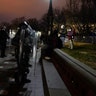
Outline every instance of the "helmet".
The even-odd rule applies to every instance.
[[[25,21],[19,24],[20,29],[21,28],[25,28],[24,29],[28,27],[28,25],[26,21]]]
[[[25,25],[29,25],[28,24],[25,20],[24,23]]]
[[[61,29],[64,29],[66,27],[63,25],[61,25]]]

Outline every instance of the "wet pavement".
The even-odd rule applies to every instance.
[[[29,72],[27,76],[27,80],[28,79],[32,82],[19,84],[15,82],[15,74],[17,70],[17,65],[15,57],[11,54],[7,54],[7,57],[3,58],[0,58],[0,96],[70,96],[70,94],[66,87],[64,83],[61,79],[54,66],[52,63],[45,59],[43,60],[43,64],[39,63],[39,59],[41,54],[41,49],[37,49],[35,53],[34,51],[32,55],[30,55],[30,59],[29,64],[33,66],[31,67],[29,67]],[[46,94],[46,92],[44,91],[48,91],[49,93],[50,94]],[[45,77],[44,75],[45,73]]]
[[[10,86],[10,83],[14,81],[14,77],[13,79],[15,71],[15,70],[17,67],[16,60],[13,58],[15,57],[10,54],[8,54],[7,57],[3,58],[0,58],[0,96],[1,96],[5,95],[4,96],[8,95],[8,90]]]
[[[35,58],[31,56],[30,58],[30,62],[29,62],[32,67],[29,67],[29,71],[30,69],[28,76],[27,74],[27,79],[28,79],[32,82],[27,83],[17,84],[15,81],[15,75],[17,68],[17,64],[14,56],[11,55],[13,54],[8,54],[7,57],[3,58],[0,58],[0,96],[44,96],[43,90],[42,75],[41,66],[38,61],[40,56],[40,52],[38,51]]]

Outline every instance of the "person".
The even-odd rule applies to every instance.
[[[52,50],[56,48],[57,48],[61,49],[63,46],[63,45],[62,41],[58,35],[58,29],[55,29],[51,35],[51,41],[50,39],[51,44],[50,42],[49,47],[51,45]]]
[[[51,58],[52,57],[52,53],[55,48],[58,48],[58,30],[56,28],[51,34],[47,36],[47,40],[46,44],[47,44],[46,52],[46,56],[50,57]]]
[[[18,72],[19,74],[17,75],[21,75],[22,79],[21,77],[21,81],[18,80],[18,82],[26,82],[26,83],[31,81],[27,79],[27,75],[29,72],[28,66],[29,67],[31,67],[30,63],[29,65],[29,60],[32,47],[33,36],[32,38],[33,34],[33,31],[29,24],[26,23],[28,22],[23,21],[25,22],[20,23],[18,31],[12,41],[12,45],[16,46],[15,47],[15,56],[17,60],[18,68]]]
[[[62,42],[63,47],[64,47],[65,39],[67,33],[65,27],[63,27],[60,34],[60,38]]]
[[[63,45],[61,38],[60,40],[60,37],[58,37],[58,41],[57,48],[61,49],[62,48],[64,47],[64,43]]]
[[[42,59],[46,58],[50,60],[51,60],[53,51],[55,48],[60,48],[61,50],[62,46],[62,42],[60,38],[58,36],[58,31],[56,28],[51,34],[47,36],[47,38],[45,46],[44,45],[41,49],[41,56],[39,60],[39,61],[42,65]]]
[[[6,30],[6,26],[3,26],[0,31],[0,47],[1,53],[0,57],[2,58],[6,57],[5,53],[6,49],[7,38],[8,40],[9,38],[8,34]]]
[[[69,48],[72,49],[73,49],[73,32],[72,28],[68,28],[70,29],[67,29],[67,34],[69,42]]]

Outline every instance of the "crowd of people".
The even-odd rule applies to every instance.
[[[24,21],[25,22],[20,23],[18,26],[18,30],[14,38],[13,37],[11,44],[16,47],[14,47],[15,57],[17,61],[18,70],[17,75],[17,82],[19,82],[19,76],[21,76],[21,78],[20,82],[27,81],[29,80],[26,79],[28,72],[29,74],[29,69],[28,67],[32,66],[29,63],[30,55],[33,44],[33,33],[34,33],[32,28],[31,27],[28,23]],[[44,46],[41,49],[41,56],[40,60],[42,60],[42,58],[47,56],[51,58],[52,57],[52,53],[55,48],[59,48],[60,49],[64,47],[65,37],[67,36],[70,42],[70,45],[72,46],[68,46],[72,49],[73,48],[72,43],[73,43],[72,40],[73,32],[71,28],[66,30],[67,29],[63,28],[61,34],[60,32],[60,36],[58,36],[59,31],[56,29],[52,30],[54,31],[49,35],[44,36],[42,33],[41,38],[40,40],[44,42]],[[0,57],[3,58],[6,56],[6,47],[7,39],[9,39],[8,31],[7,31],[5,26],[3,26],[0,30],[0,53],[1,51]]]
[[[15,78],[16,82],[20,83],[20,82],[24,83],[25,82],[29,82],[31,81],[27,79],[27,75],[29,72],[29,67],[31,67],[31,65],[29,63],[30,55],[32,47],[33,36],[34,34],[33,30],[29,24],[25,21],[21,23],[18,25],[18,31],[16,33],[14,38],[12,38],[11,43],[12,47],[13,45],[14,47],[13,46],[14,50],[15,55],[14,53],[16,60],[17,64],[17,68],[18,70],[15,75]],[[7,40],[10,39],[9,34],[9,33],[6,28],[7,27],[3,26],[0,31],[0,53],[1,51],[0,57],[3,58],[7,56],[8,54],[7,55],[6,50]]]

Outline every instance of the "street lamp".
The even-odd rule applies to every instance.
[[[48,32],[49,30],[52,34],[53,28],[53,9],[52,4],[52,0],[50,0],[48,12],[47,16],[48,14]]]

